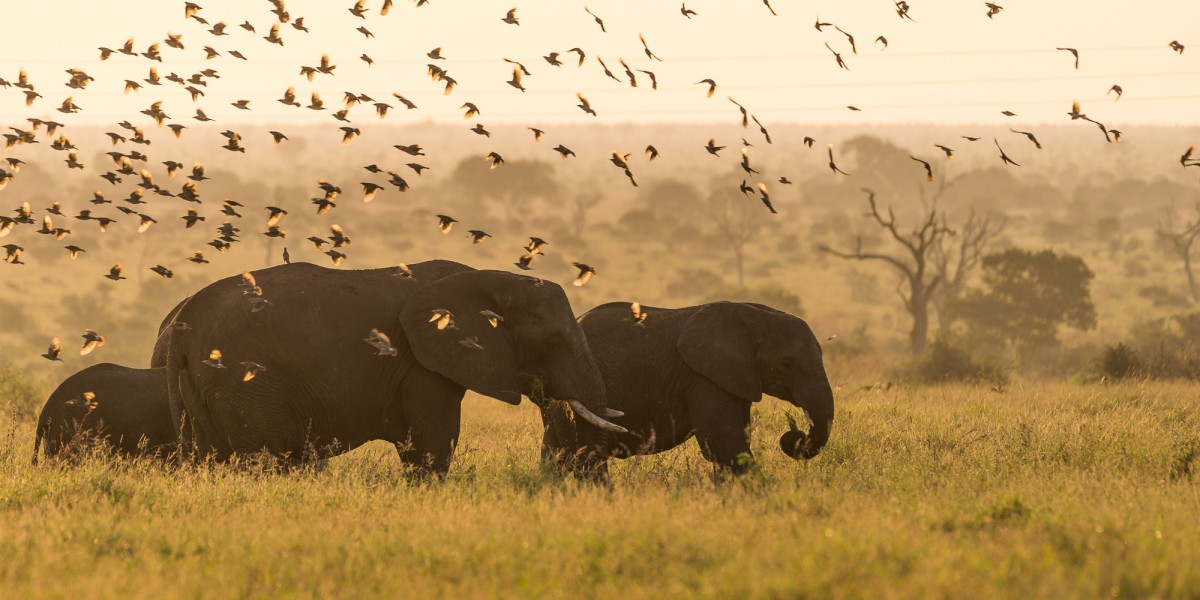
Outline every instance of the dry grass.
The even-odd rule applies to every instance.
[[[1200,417],[1192,385],[1158,383],[1084,387],[1061,384],[1025,384],[1000,393],[970,386],[842,392],[835,437],[825,452],[811,463],[793,463],[773,446],[783,426],[782,403],[767,401],[758,406],[754,449],[762,467],[742,480],[716,482],[695,448],[617,463],[610,489],[552,480],[535,466],[540,429],[533,409],[468,398],[461,450],[446,483],[427,485],[406,484],[391,448],[372,445],[335,460],[325,472],[281,475],[224,467],[167,470],[158,465],[95,459],[75,468],[28,465],[32,424],[22,418],[0,442],[0,583],[7,597],[313,596],[464,597],[803,597],[1188,597],[1200,596],[1200,502],[1195,471],[1200,469]]]

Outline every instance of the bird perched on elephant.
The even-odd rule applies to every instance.
[[[171,408],[185,451],[225,461],[235,454],[268,452],[288,465],[333,456],[378,438],[396,444],[403,460],[425,475],[446,473],[459,435],[461,401],[467,389],[513,404],[521,402],[523,380],[536,376],[556,398],[567,400],[574,413],[601,430],[623,430],[601,418],[609,415],[600,374],[562,288],[547,281],[504,272],[479,270],[451,261],[431,261],[402,267],[365,270],[335,270],[304,263],[282,265],[218,281],[199,291],[180,307],[170,337],[167,364]],[[247,380],[236,365],[250,362],[263,369]],[[266,309],[254,310],[251,300],[267,299]]]
[[[607,458],[657,453],[677,447],[695,435],[705,459],[736,473],[746,472],[752,459],[749,428],[752,403],[759,401],[764,393],[794,404],[809,416],[811,425],[807,433],[793,427],[779,439],[782,451],[794,458],[813,458],[828,441],[834,418],[834,397],[823,366],[822,349],[808,325],[802,319],[760,304],[722,302],[677,309],[646,307],[636,303],[616,302],[597,306],[578,319],[602,374],[610,408],[625,413],[620,422],[628,432],[597,432],[588,424],[573,418],[552,400],[541,404],[544,427],[543,458],[556,461],[559,467],[582,477],[604,479],[607,475]]]
[[[175,449],[176,435],[168,407],[166,369],[137,369],[102,362],[86,368],[64,380],[51,395],[40,413],[35,438],[33,462],[37,464],[39,447],[43,445],[46,458],[69,455],[69,450],[91,443],[128,456],[158,455],[165,456]]]

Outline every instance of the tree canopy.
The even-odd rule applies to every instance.
[[[953,306],[952,317],[966,326],[967,334],[979,344],[1004,344],[1020,353],[1027,348],[1057,345],[1059,329],[1064,326],[1084,330],[1096,327],[1096,312],[1090,296],[1090,283],[1094,275],[1081,258],[1070,254],[1057,254],[1051,250],[1031,251],[1013,248],[983,257],[982,287],[971,289]]]

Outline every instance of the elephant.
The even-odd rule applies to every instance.
[[[695,436],[704,457],[721,469],[744,474],[752,462],[749,433],[751,406],[766,393],[796,405],[809,416],[811,426],[806,434],[793,425],[779,440],[781,449],[792,458],[814,458],[829,439],[834,419],[834,397],[824,369],[822,348],[804,320],[761,304],[721,302],[676,309],[644,307],[622,301],[600,305],[578,318],[602,374],[610,408],[626,414],[620,422],[628,432],[597,432],[588,424],[575,419],[551,398],[540,405],[544,424],[543,459],[582,478],[607,480],[607,457],[625,458],[670,450]]]
[[[103,444],[113,451],[129,456],[165,456],[174,450],[177,438],[168,407],[166,372],[165,368],[149,369],[136,369],[109,363],[102,363],[85,368],[64,380],[51,395],[40,413],[34,445],[33,463],[37,465],[39,448],[44,443],[44,453],[47,458],[65,455],[73,443],[86,439]],[[89,399],[85,398],[85,392],[94,395]]]
[[[532,380],[542,381],[557,398],[567,399],[573,412],[602,431],[624,431],[601,417],[619,416],[608,410],[601,376],[562,287],[550,282],[506,272],[481,270],[450,261],[436,260],[399,267],[342,271],[299,262],[272,267],[211,283],[185,302],[172,321],[167,363],[170,404],[184,452],[225,462],[235,455],[265,451],[286,467],[331,457],[376,439],[391,442],[418,475],[446,475],[457,442],[462,399],[467,389],[516,405]],[[393,345],[379,344],[380,333]]]
[[[171,326],[180,310],[187,301],[187,298],[177,304],[162,321],[159,327],[155,344],[153,348],[150,364],[150,368],[165,368],[169,349],[170,335],[173,328]]]

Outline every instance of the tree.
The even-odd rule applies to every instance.
[[[913,321],[909,336],[911,353],[918,356],[925,350],[928,334],[928,306],[942,280],[940,275],[930,269],[931,252],[945,236],[954,234],[934,205],[925,209],[920,225],[910,233],[901,233],[893,210],[889,206],[886,219],[879,211],[873,190],[862,188],[868,195],[869,217],[890,234],[891,238],[902,248],[899,256],[888,254],[864,251],[861,236],[857,240],[855,249],[850,252],[836,250],[824,245],[819,246],[818,250],[837,257],[852,260],[877,260],[889,265],[901,274],[902,279],[897,291]]]
[[[1193,247],[1197,237],[1200,233],[1200,203],[1196,208],[1197,216],[1192,220],[1185,222],[1181,229],[1175,230],[1174,221],[1177,216],[1174,210],[1167,210],[1167,219],[1173,223],[1169,228],[1160,223],[1155,230],[1161,240],[1168,244],[1171,252],[1181,259],[1193,302],[1200,302],[1200,295],[1198,291],[1192,265],[1192,255]]]
[[[932,258],[938,275],[942,283],[934,298],[934,305],[937,311],[939,323],[943,328],[946,324],[945,312],[948,306],[954,303],[961,295],[971,274],[977,269],[987,250],[1003,232],[1005,223],[994,219],[991,214],[980,215],[971,210],[967,219],[957,230],[953,240],[949,237],[941,237],[932,250]]]
[[[722,186],[716,186],[716,190],[708,196],[707,203],[719,235],[728,244],[734,255],[738,288],[745,288],[744,271],[745,248],[762,226],[762,215],[766,212],[758,201],[746,197]]]
[[[1052,250],[1030,251],[1019,249],[1009,249],[1002,252],[987,255],[982,259],[983,287],[968,290],[950,311],[953,317],[966,325],[967,334],[981,344],[998,343],[1013,349],[1019,358],[1030,349],[1057,345],[1059,328],[1065,326],[1083,330],[1096,327],[1096,310],[1091,300],[1089,286],[1094,275],[1081,258],[1068,254],[1056,254]]]

